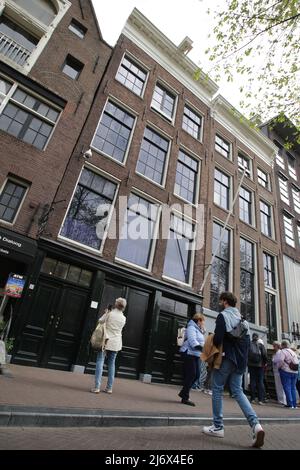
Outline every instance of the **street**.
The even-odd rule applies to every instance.
[[[93,428],[20,428],[6,427],[0,428],[0,450],[112,450],[116,451],[139,450],[211,450],[249,450],[251,442],[250,429],[247,425],[226,426],[224,439],[214,438],[204,435],[198,426],[127,428],[123,427]],[[300,450],[300,439],[299,424],[289,424],[277,425],[264,425],[266,433],[264,450]]]

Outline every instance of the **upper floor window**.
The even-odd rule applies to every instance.
[[[243,221],[251,225],[252,223],[252,196],[251,192],[242,187],[241,186],[240,191],[239,199],[240,219]]]
[[[292,178],[297,181],[297,175],[295,165],[296,167],[295,162],[296,162],[294,157],[291,154],[287,153],[288,163],[288,167],[289,173]]]
[[[298,241],[299,247],[300,245],[300,224],[298,221],[297,227]]]
[[[276,163],[283,169],[285,169],[285,164],[283,154],[284,149],[282,145],[278,142],[274,140],[274,143],[278,149],[276,156]]]
[[[268,173],[267,173],[262,170],[258,168],[257,170],[258,182],[260,185],[268,189],[269,189],[269,177]]]
[[[128,56],[124,56],[124,57],[117,73],[116,78],[119,81],[128,88],[135,93],[140,96],[142,96],[146,80],[147,75],[146,71],[139,66],[135,61]]]
[[[288,181],[284,177],[279,175],[278,178],[279,183],[280,197],[282,201],[289,205],[289,198],[288,185]]]
[[[252,175],[251,166],[251,162],[250,158],[247,157],[240,153],[238,155],[238,166],[240,170],[245,171],[246,177],[247,175],[250,179]]]
[[[179,196],[193,204],[196,202],[196,191],[198,170],[199,164],[197,160],[193,158],[185,152],[183,150],[179,150],[178,163],[177,161],[176,177],[174,193]]]
[[[59,116],[59,111],[40,99],[26,92],[15,84],[13,85],[0,78],[0,88],[8,90],[6,97],[2,100],[5,102],[0,109],[0,129],[3,130],[27,143],[31,144],[41,150],[44,149],[48,141]]]
[[[91,145],[96,149],[106,154],[116,160],[123,163],[124,162],[126,153],[128,149],[130,140],[132,133],[135,120],[135,117],[118,105],[109,100],[106,105],[99,123]]]
[[[226,175],[222,172],[217,169],[215,169],[214,186],[214,203],[225,209],[229,210],[229,204],[230,184],[230,177]]]
[[[170,142],[155,131],[147,127],[146,129],[145,129],[137,164],[136,171],[158,184],[163,186],[163,183],[169,146]]]
[[[84,168],[82,172],[61,230],[60,234],[64,237],[94,249],[99,250],[102,244],[107,218],[114,200],[117,188],[117,184],[109,180],[103,176],[88,169]]]
[[[264,275],[264,283],[266,287],[270,287],[271,288],[276,289],[275,276],[275,263],[274,256],[272,256],[264,252],[263,255]]]
[[[15,23],[4,16],[0,16],[0,52],[8,58],[12,60],[19,65],[23,66],[30,55],[35,48],[39,41],[39,40],[27,31],[21,26]]]
[[[292,187],[292,191],[294,206],[294,208],[297,213],[300,213],[300,190],[297,188],[293,186]]]
[[[13,223],[16,217],[18,211],[24,198],[27,188],[28,187],[12,179],[8,179],[6,183],[0,196],[0,220],[2,220],[9,223]]]
[[[87,31],[87,28],[80,23],[74,19],[73,18],[68,28],[71,31],[81,39],[83,39],[84,38]]]
[[[284,231],[285,235],[285,240],[287,244],[293,247],[295,247],[294,231],[293,224],[293,217],[289,216],[290,215],[283,214]]]
[[[215,151],[216,149],[218,153],[222,154],[225,158],[230,159],[231,153],[231,144],[227,141],[218,135],[216,135],[215,138]]]
[[[254,244],[242,238],[240,240],[240,291],[241,313],[244,318],[250,322],[255,323],[255,302],[254,275],[255,271],[254,260]]]
[[[39,21],[47,26],[51,24],[55,17],[57,13],[57,11],[54,5],[54,2],[47,0],[13,0],[16,4],[22,8],[33,17]]]
[[[157,83],[154,92],[152,100],[151,107],[158,111],[164,115],[170,120],[172,120],[174,114],[176,98],[174,94],[169,91],[164,87],[160,84]]]
[[[186,105],[184,108],[183,120],[182,124],[182,128],[187,132],[198,140],[201,140],[202,121],[202,117]]]
[[[261,226],[261,232],[267,236],[271,237],[272,235],[271,213],[271,207],[267,204],[262,201],[260,201],[260,206]]]
[[[84,66],[82,63],[72,56],[68,55],[64,63],[62,70],[64,74],[75,80],[77,80]]]

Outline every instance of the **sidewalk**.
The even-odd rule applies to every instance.
[[[196,403],[196,407],[190,407],[181,404],[177,395],[180,387],[171,385],[159,384],[145,384],[137,380],[115,379],[113,394],[109,395],[104,393],[94,394],[90,393],[90,389],[93,385],[93,376],[89,374],[79,374],[47,369],[9,365],[9,371],[13,374],[12,378],[0,374],[0,426],[73,426],[77,427],[86,426],[173,426],[207,424],[211,424],[211,397],[198,391],[191,391],[191,398]],[[293,424],[300,424],[300,409],[295,410],[285,409],[273,401],[263,406],[253,405],[262,423]],[[224,419],[227,424],[236,425],[247,424],[237,403],[229,397],[224,397]],[[106,377],[103,378],[103,389],[106,383]]]

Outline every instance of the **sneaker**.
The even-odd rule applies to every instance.
[[[196,406],[195,403],[188,399],[189,400],[183,399],[181,401],[182,405],[183,404],[191,406]]]
[[[208,389],[205,389],[204,392],[205,394],[212,395],[212,391]]]
[[[214,425],[210,426],[207,426],[203,427],[203,433],[212,436],[222,438],[224,438],[224,428],[221,427],[217,427]]]
[[[98,388],[93,388],[89,391],[92,393],[99,393],[100,391],[100,389]]]
[[[261,400],[260,402],[259,400],[258,405],[264,405],[264,404]]]
[[[265,433],[262,427],[258,422],[257,424],[253,426],[252,431],[253,432],[252,437],[252,447],[258,448],[262,447],[264,443],[264,439]]]
[[[112,389],[109,389],[107,388],[103,390],[103,392],[108,394],[112,394]]]

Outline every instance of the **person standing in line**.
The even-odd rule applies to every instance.
[[[264,375],[264,370],[267,363],[267,354],[264,345],[259,342],[259,337],[257,333],[253,333],[248,354],[248,368],[250,375],[250,388],[251,396],[250,403],[255,401],[256,390],[257,390],[258,400],[258,405],[263,405],[265,398]]]
[[[197,312],[188,323],[185,335],[185,340],[180,349],[183,359],[183,366],[184,376],[182,389],[178,394],[181,399],[181,403],[191,406],[195,406],[195,403],[189,399],[189,394],[192,386],[196,379],[198,363],[200,360],[200,354],[203,348],[205,340],[204,336],[205,330],[204,326],[205,322],[205,318],[203,314]]]
[[[222,311],[217,317],[213,344],[218,348],[223,345],[222,363],[219,369],[213,369],[212,378],[212,397],[213,425],[204,427],[203,432],[208,435],[214,437],[224,438],[223,407],[223,393],[225,384],[228,378],[233,398],[236,400],[245,416],[252,430],[252,447],[258,448],[263,446],[265,433],[259,422],[258,418],[242,388],[242,379],[247,366],[248,352],[250,344],[249,327],[248,323],[244,322],[247,329],[246,334],[237,340],[229,337],[228,333],[240,324],[241,320],[241,315],[239,311],[236,307],[237,299],[233,293],[229,292],[224,292],[220,295],[219,300]]]
[[[115,302],[114,308],[110,311],[107,309],[103,316],[99,320],[100,324],[106,322],[106,333],[107,337],[104,351],[100,351],[97,353],[95,377],[95,387],[90,391],[93,393],[99,393],[100,391],[104,361],[107,355],[108,377],[106,388],[102,391],[111,394],[115,375],[115,362],[117,354],[122,348],[122,331],[126,321],[126,319],[123,313],[127,304],[126,299],[122,298],[117,298]]]
[[[282,384],[286,397],[287,403],[286,408],[297,409],[296,388],[296,384],[298,376],[299,362],[298,358],[295,352],[290,348],[290,344],[288,340],[283,340],[281,343],[281,350],[279,351],[277,364]],[[297,370],[292,370],[292,364],[298,364]]]
[[[280,359],[279,351],[281,350],[281,343],[278,341],[274,341],[273,344],[273,348],[275,353],[272,358],[273,372],[275,384],[276,393],[278,402],[282,404],[282,405],[286,405],[287,404],[285,395],[280,377],[279,371],[277,362],[278,363]]]

